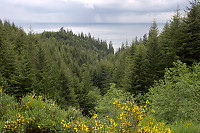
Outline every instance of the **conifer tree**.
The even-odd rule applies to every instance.
[[[14,51],[14,47],[15,48],[13,44],[9,42],[10,41],[6,38],[8,33],[6,32],[4,28],[3,29],[1,32],[0,36],[1,36],[0,53],[1,58],[0,59],[0,68],[2,76],[9,82],[9,81],[11,78],[11,76],[15,70],[15,62],[17,61],[16,56],[16,52]]]
[[[60,71],[59,81],[61,89],[60,95],[63,99],[62,100],[64,101],[61,101],[63,105],[67,106],[72,105],[74,106],[78,104],[79,96],[79,95],[77,94],[82,93],[82,89],[79,85],[79,83],[78,79],[72,76],[70,71],[68,70],[70,69],[65,67],[65,69],[62,68],[61,73]]]
[[[24,96],[29,93],[32,92],[32,82],[33,74],[32,69],[31,67],[29,58],[27,57],[27,53],[23,50],[19,56],[18,54],[18,59],[19,60],[15,61],[15,70],[11,77],[10,82],[11,85],[9,91],[12,91],[12,93],[18,101]]]
[[[146,46],[147,48],[147,55],[148,63],[149,73],[148,71],[149,75],[149,78],[153,80],[148,84],[151,85],[152,85],[154,81],[155,80],[159,79],[160,76],[163,76],[161,75],[160,74],[160,67],[161,63],[160,65],[161,54],[161,50],[160,45],[158,41],[158,30],[156,21],[154,21],[149,31],[149,35]]]
[[[144,94],[149,91],[148,90],[147,85],[148,87],[148,81],[149,83],[150,79],[148,79],[148,61],[146,55],[147,57],[146,48],[142,42],[137,46],[133,60],[133,64],[132,69],[133,67],[133,74],[132,72],[133,77],[132,86],[132,90],[129,91],[132,92],[134,94],[138,95],[140,93]]]
[[[179,52],[179,56],[181,56],[182,61],[186,62],[188,65],[192,65],[193,62],[197,62],[200,61],[200,1],[198,0],[192,0],[194,1],[190,2],[191,7],[189,8],[187,8],[187,15],[183,22],[183,34],[185,35],[183,39],[184,39],[180,50]]]
[[[132,89],[133,91],[132,85],[134,81],[133,80],[133,67],[134,63],[133,61],[135,53],[137,47],[135,43],[132,43],[131,47],[125,50],[126,51],[125,56],[125,61],[124,72],[122,76],[123,76],[122,83],[121,81],[121,86],[122,86],[124,90],[128,91],[133,92]]]
[[[114,54],[114,50],[112,42],[110,41],[109,43],[108,54]]]
[[[0,18],[0,48],[2,43],[3,38],[2,33],[3,35],[3,24]]]
[[[35,85],[34,87],[36,90],[37,88],[36,93],[40,94],[39,93],[43,94],[47,96],[50,91],[48,90],[51,89],[52,89],[53,85],[52,75],[51,73],[52,71],[51,66],[52,68],[51,64],[47,58],[47,54],[44,49],[44,48],[41,44],[38,46],[37,55],[36,69],[36,73],[35,77],[36,75],[34,82],[35,80],[34,85]]]
[[[125,50],[123,51],[119,51],[115,53],[115,59],[113,73],[113,82],[117,85],[115,86],[121,88],[123,87],[123,83],[122,82],[125,69],[125,64],[126,66],[125,61],[126,56],[126,52]]]
[[[181,46],[181,43],[183,35],[181,30],[182,26],[182,20],[181,16],[179,12],[179,9],[177,9],[175,13],[175,14],[170,21],[170,23],[167,22],[160,36],[159,37],[159,43],[161,44],[162,54],[162,61],[163,73],[165,67],[171,67],[176,60],[180,58],[178,55],[178,52]]]
[[[146,43],[148,39],[147,37],[147,33],[146,35],[145,33],[142,40],[145,46],[146,46]]]

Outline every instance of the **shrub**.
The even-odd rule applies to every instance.
[[[1,119],[0,126],[1,126],[0,130],[1,132],[5,131],[18,132],[28,132],[26,133],[35,132],[58,132],[64,130],[63,122],[68,123],[75,120],[80,119],[82,118],[82,114],[80,110],[76,110],[75,108],[69,107],[68,111],[63,110],[58,107],[53,100],[44,100],[43,96],[28,95],[25,97],[21,99],[21,103],[19,103],[15,102],[13,98],[5,94],[0,91],[1,99],[0,104],[1,102],[1,107],[0,109],[4,110],[1,114]],[[68,130],[70,129],[69,127]]]
[[[155,115],[160,119],[165,120],[169,123],[171,123],[175,121],[176,120],[181,120],[185,121],[187,120],[191,120],[195,122],[199,122],[200,120],[200,111],[199,113],[200,107],[200,98],[199,100],[200,94],[200,63],[193,66],[194,67],[188,68],[185,63],[178,61],[179,62],[175,63],[173,68],[166,69],[165,75],[163,80],[161,80],[154,85],[154,86],[150,88],[149,98],[151,101],[152,108],[155,110]]]
[[[40,133],[55,132],[64,132],[68,133],[79,132],[94,132],[96,133],[105,132],[154,132],[161,131],[166,133],[171,131],[170,129],[166,128],[164,124],[157,126],[152,120],[148,119],[148,106],[138,106],[132,101],[120,102],[116,99],[113,101],[112,99],[112,103],[115,108],[109,108],[114,110],[112,112],[118,112],[114,115],[114,119],[109,116],[99,118],[96,113],[92,118],[84,117],[83,116],[80,110],[78,110],[70,106],[67,111],[61,109],[51,100],[46,100],[42,96],[28,95],[21,99],[21,104],[15,102],[13,98],[5,94],[0,91],[2,97],[8,98],[9,102],[14,104],[9,107],[6,100],[1,101],[1,107],[6,109],[8,111],[3,113],[1,118],[0,125],[1,126],[0,131],[3,132],[23,132],[27,133],[36,132]],[[152,125],[148,125],[147,123],[153,123]]]
[[[95,108],[96,111],[100,118],[101,117],[109,116],[109,117],[114,119],[115,115],[120,112],[119,111],[121,110],[116,110],[116,105],[113,104],[113,99],[115,99],[120,102],[126,102],[125,96],[126,97],[127,97],[127,93],[126,95],[122,90],[117,90],[119,89],[115,88],[115,84],[113,83],[110,88],[106,94],[97,101],[97,106]]]

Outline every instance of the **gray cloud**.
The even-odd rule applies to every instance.
[[[174,9],[175,11],[178,5],[180,9],[185,9],[186,5],[189,3],[188,0],[175,0],[171,1],[167,0],[108,0],[49,0],[34,0],[30,1],[26,0],[1,0],[0,9],[0,19],[8,19],[12,21],[25,22],[72,22],[70,23],[77,22],[75,23],[82,22],[152,22],[154,18],[159,22],[165,22],[173,15]]]

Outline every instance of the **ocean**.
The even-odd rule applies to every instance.
[[[138,39],[143,37],[144,34],[148,34],[150,28],[152,24],[150,23],[82,23],[55,23],[25,23],[21,24],[19,23],[15,25],[22,27],[27,33],[31,31],[34,33],[41,33],[44,31],[59,31],[62,26],[66,30],[71,30],[76,34],[83,32],[85,34],[91,33],[90,34],[95,37],[94,38],[102,40],[109,42],[112,41],[114,49],[116,50],[118,48],[124,43],[128,42],[129,46],[131,44],[134,39],[135,41],[136,35]],[[162,23],[158,23],[158,28],[160,32],[161,32],[164,26],[164,24]]]

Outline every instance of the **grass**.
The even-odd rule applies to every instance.
[[[200,124],[196,123],[195,123],[192,121],[185,121],[179,120],[179,121],[177,120],[176,122],[170,125],[170,127],[173,131],[175,133],[200,133]]]

